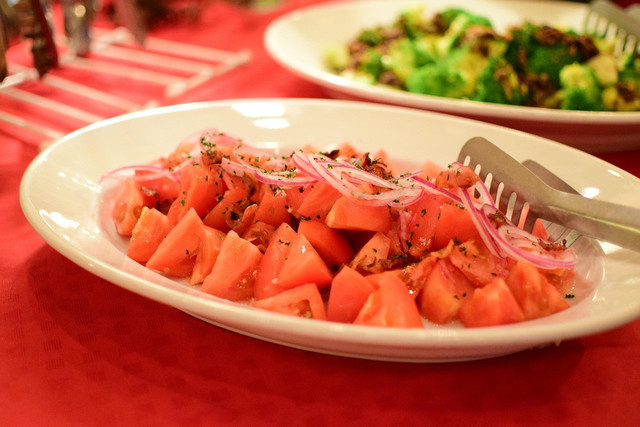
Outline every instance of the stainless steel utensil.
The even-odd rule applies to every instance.
[[[607,0],[594,0],[589,5],[589,10],[584,23],[584,32],[588,34],[593,34],[614,41],[614,50],[617,55],[623,52],[631,53],[638,50],[640,46],[640,23],[635,19],[631,13],[625,13],[623,9]]]
[[[515,222],[519,221],[523,206],[528,206],[529,211],[525,228],[531,227],[535,218],[541,218],[577,231],[583,234],[640,252],[640,209],[620,205],[599,200],[586,198],[581,195],[555,189],[547,184],[528,168],[484,138],[476,137],[467,141],[460,152],[458,160],[462,163],[474,168],[490,190],[495,199],[499,209]]]

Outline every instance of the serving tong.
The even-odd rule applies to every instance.
[[[595,0],[590,2],[587,15],[585,19],[583,29],[586,34],[592,34],[614,42],[614,52],[617,56],[622,53],[631,53],[638,50],[640,46],[640,21],[636,18],[639,16],[638,9],[630,8],[626,12],[618,6],[607,0]]]
[[[552,241],[565,241],[569,247],[581,234],[605,241],[636,251],[640,251],[640,209],[584,197],[578,194],[559,178],[533,161],[519,162],[483,137],[474,137],[465,143],[459,154],[458,161],[472,168],[479,175],[494,198],[497,208],[516,224],[524,218],[522,214],[527,210],[526,219],[522,221],[524,229],[530,231],[536,219],[539,218],[567,228],[556,229],[550,237]]]

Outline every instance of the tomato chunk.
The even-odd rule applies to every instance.
[[[319,289],[330,285],[332,278],[331,272],[318,253],[309,242],[307,238],[299,233],[295,240],[292,242],[277,279],[278,285],[283,289],[289,289],[307,283],[314,283]]]
[[[269,224],[276,227],[283,223],[290,223],[290,216],[288,211],[287,198],[285,193],[281,191],[273,191],[269,188],[267,188],[262,197],[258,206],[257,212],[255,214],[255,220]]]
[[[538,269],[529,263],[521,260],[517,262],[510,272],[506,279],[506,282],[519,304],[523,311],[526,319],[534,319],[550,315],[567,309],[569,305],[560,293],[547,279]]]
[[[159,175],[157,172],[148,170],[136,170],[135,172],[136,180],[142,189],[149,189],[153,191],[157,194],[157,201],[162,202],[176,199],[180,191],[180,186],[178,182],[174,177],[166,175]]]
[[[254,301],[253,305],[256,307],[276,312],[293,316],[323,320],[327,319],[323,300],[316,285],[309,283],[282,292],[268,298]]]
[[[252,298],[254,294],[254,284],[257,271],[262,255],[259,249],[249,242],[243,239],[235,231],[229,231],[222,243],[218,256],[210,274],[206,277],[200,290],[215,296],[233,301],[243,301]]]
[[[377,288],[374,284],[356,271],[345,265],[333,279],[329,296],[327,308],[327,319],[332,321],[348,323],[352,323],[355,319],[367,300],[370,294],[374,292]]]
[[[231,230],[235,224],[240,223],[244,212],[247,206],[247,199],[249,195],[248,189],[242,186],[238,186],[232,189],[227,190],[219,201],[203,219],[204,224],[211,227],[225,232]]]
[[[421,314],[430,321],[437,324],[445,324],[457,319],[459,310],[465,300],[473,295],[474,288],[464,276],[453,266],[445,260],[438,260],[431,272],[418,298],[418,303]]]
[[[384,280],[380,281],[380,287],[368,297],[363,307],[356,318],[353,324],[404,328],[423,328],[422,320],[414,299],[410,294],[402,280],[392,275],[386,275]]]
[[[324,221],[335,202],[341,197],[341,193],[326,182],[317,182],[305,191],[305,196],[298,209],[298,215],[307,219],[314,219]]]
[[[317,220],[302,220],[298,227],[298,233],[305,235],[309,241],[329,267],[340,266],[348,262],[354,257],[354,250],[343,235],[339,231],[330,228],[325,224]]]
[[[458,315],[463,324],[467,327],[471,327],[494,326],[525,321],[525,317],[523,312],[511,291],[502,278],[497,278],[482,288],[476,288],[471,299],[461,306]]]
[[[408,236],[401,241],[404,250],[416,258],[421,258],[427,255],[433,245],[435,237],[435,232],[441,212],[444,201],[444,197],[438,195],[426,194],[415,203],[403,209],[399,213],[399,222],[404,231],[403,235]]]
[[[363,231],[385,232],[389,231],[391,224],[391,216],[388,206],[371,206],[360,204],[351,198],[344,196],[340,196],[334,203],[326,218],[326,224],[332,228]]]
[[[127,255],[134,260],[142,263],[146,263],[172,228],[172,225],[167,217],[155,208],[150,208],[144,207],[132,233],[128,248]]]
[[[364,246],[360,249],[351,262],[350,266],[355,269],[362,271],[376,272],[382,269],[380,262],[387,259],[392,241],[385,234],[378,232],[371,237]]]
[[[490,252],[482,242],[478,243],[474,240],[470,240],[455,246],[450,253],[448,258],[452,264],[458,268],[471,282],[474,286],[481,287],[492,281],[496,277],[506,277],[509,268],[507,260],[497,257]]]
[[[473,222],[469,213],[461,205],[448,201],[442,205],[440,216],[435,231],[433,249],[437,250],[446,246],[451,241],[457,244],[471,240],[480,241],[482,240]]]
[[[143,207],[154,207],[156,202],[154,197],[150,196],[144,194],[134,177],[127,178],[115,197],[115,203],[112,212],[112,217],[118,233],[123,236],[130,236],[142,212]]]
[[[195,261],[195,257],[200,244],[200,236],[199,229],[203,225],[196,211],[192,207],[170,231],[147,262],[146,267],[161,271],[164,273],[180,277],[187,277],[191,275]]]
[[[224,185],[221,178],[221,170],[219,166],[209,165],[204,165],[199,163],[195,163],[184,167],[190,170],[185,174],[181,182],[180,193],[171,206],[168,215],[172,220],[179,220],[189,209],[194,208],[201,218],[214,206],[218,199],[223,193],[224,189]]]
[[[262,258],[259,265],[256,278],[254,291],[256,299],[263,299],[274,295],[284,290],[278,282],[278,277],[285,261],[289,253],[291,245],[297,238],[297,233],[287,224],[282,224],[273,234]]]
[[[203,283],[204,279],[209,275],[217,259],[226,235],[225,233],[207,226],[203,224],[199,229],[200,245],[197,252],[193,270],[190,279],[190,284],[196,284]]]

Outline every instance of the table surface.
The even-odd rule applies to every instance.
[[[21,140],[0,126],[0,203],[4,212],[0,226],[0,408],[0,424],[5,425],[290,425],[379,425],[446,424],[493,425],[638,425],[640,418],[640,321],[608,332],[498,358],[461,363],[411,364],[359,360],[313,353],[272,344],[215,327],[175,309],[138,296],[93,276],[54,251],[27,223],[18,204],[18,188],[23,171],[38,152],[38,148]],[[316,1],[291,0],[273,11],[258,13],[222,2],[214,2],[198,22],[154,30],[157,36],[233,51],[248,48],[252,53],[252,61],[176,99],[177,103],[217,99],[268,97],[327,97],[320,88],[283,70],[270,59],[261,42],[266,27],[276,16]],[[640,177],[640,151],[602,154],[598,156]]]

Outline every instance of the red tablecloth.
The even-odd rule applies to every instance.
[[[18,186],[24,170],[37,153],[37,148],[18,140],[0,127],[0,204],[3,212],[0,226],[0,424],[7,425],[367,425],[504,425],[631,426],[640,423],[640,325],[639,321],[606,333],[493,359],[461,363],[427,364],[386,363],[316,354],[264,342],[209,325],[175,309],[147,300],[93,276],[57,253],[38,236],[23,217],[18,200]],[[295,0],[273,12],[259,14],[221,2],[214,3],[199,23],[158,30],[156,36],[197,41],[201,44],[231,50],[249,48],[254,55],[250,64],[235,70],[176,100],[180,102],[245,97],[326,97],[319,88],[282,70],[268,57],[262,45],[263,30],[278,15],[311,2]],[[640,177],[640,151],[600,156]]]

